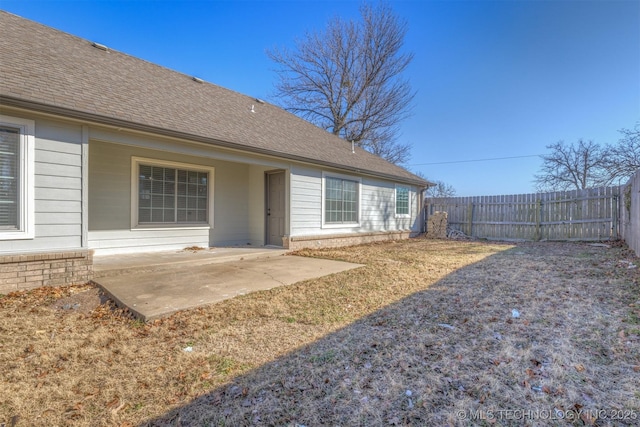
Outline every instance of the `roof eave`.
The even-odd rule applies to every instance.
[[[138,123],[101,115],[23,99],[0,94],[0,106],[5,106],[26,109],[80,120],[93,122],[99,124],[118,127],[175,138],[189,140],[242,151],[306,163],[333,168],[386,179],[397,182],[415,185],[421,188],[427,188],[435,184],[428,181],[412,179],[365,169],[359,169],[334,163],[272,150],[264,149],[183,132]]]

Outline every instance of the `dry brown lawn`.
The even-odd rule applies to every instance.
[[[303,255],[365,263],[363,268],[272,290],[250,294],[144,325],[105,302],[92,311],[82,310],[98,293],[90,286],[37,290],[0,297],[0,424],[23,426],[104,426],[379,425],[637,425],[640,421],[640,310],[639,261],[624,247],[605,248],[581,244],[542,243],[514,245],[419,239],[330,250],[302,251]]]

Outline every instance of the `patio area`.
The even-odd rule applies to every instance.
[[[233,247],[156,252],[133,254],[95,256],[94,261],[94,281],[118,304],[127,308],[143,322],[167,316],[177,311],[214,303],[251,292],[273,288],[357,268],[362,265],[345,262],[286,255],[286,250],[266,247],[258,248],[238,248]]]

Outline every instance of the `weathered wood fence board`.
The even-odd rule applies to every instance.
[[[614,186],[572,191],[530,194],[444,198],[430,198],[425,200],[427,217],[437,211],[444,211],[448,213],[448,222],[451,229],[461,231],[467,235],[482,238],[504,240],[604,240],[619,238],[618,224],[620,187]]]
[[[620,210],[619,221],[620,233],[623,238],[629,247],[635,251],[636,255],[640,256],[640,171],[637,171],[627,184],[621,187],[620,192]]]

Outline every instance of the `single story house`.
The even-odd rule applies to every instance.
[[[331,246],[407,237],[421,232],[422,193],[429,183],[406,170],[361,149],[269,103],[191,77],[0,10],[0,292],[32,287],[82,282],[92,279],[92,255],[176,249],[192,246],[267,245],[291,248]]]

